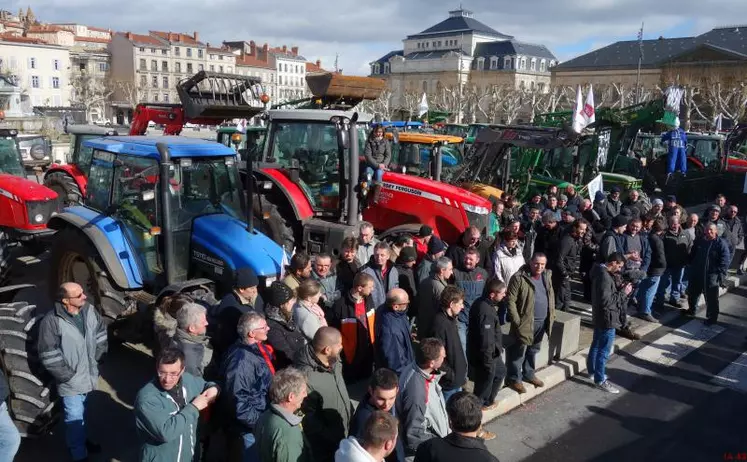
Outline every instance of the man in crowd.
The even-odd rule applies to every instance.
[[[433,271],[433,267],[438,260],[445,255],[446,247],[442,240],[437,237],[433,237],[429,242],[427,247],[427,251],[424,257],[416,267],[416,281],[419,285],[431,275]]]
[[[481,231],[476,227],[472,226],[465,230],[460,239],[456,244],[450,246],[446,252],[446,256],[453,262],[457,269],[464,269],[465,255],[470,248],[474,248],[478,249],[478,261],[485,261],[485,258],[487,250],[481,243]]]
[[[359,266],[363,266],[369,262],[374,253],[374,247],[380,242],[375,238],[373,225],[367,222],[362,222],[359,226],[359,236],[356,257]]]
[[[445,437],[449,432],[449,425],[442,391],[439,381],[443,374],[440,370],[446,356],[444,345],[440,340],[433,338],[426,338],[420,342],[416,360],[400,374],[399,384],[400,394],[396,403],[396,412],[400,419],[401,435],[408,459],[415,455],[417,449],[423,442],[436,437]]]
[[[282,282],[293,290],[297,290],[301,283],[311,277],[312,269],[310,256],[303,252],[298,252],[291,257],[290,264],[287,268],[287,272],[285,277]]]
[[[242,315],[238,323],[239,339],[226,354],[221,367],[221,376],[224,380],[225,387],[221,404],[225,414],[229,419],[227,433],[229,440],[230,460],[259,461],[254,431],[258,420],[267,407],[266,397],[275,370],[272,361],[272,351],[266,344],[269,327],[264,317],[256,312],[251,311]]]
[[[337,263],[335,268],[338,282],[341,293],[351,289],[354,277],[359,271],[359,265],[357,260],[358,240],[353,237],[347,237],[342,242],[340,252],[340,259]]]
[[[390,260],[390,249],[388,244],[384,242],[380,242],[375,245],[373,255],[370,260],[361,268],[361,272],[372,276],[374,280],[374,288],[372,295],[374,306],[379,307],[384,304],[387,292],[395,288],[399,288],[399,273]]]
[[[409,247],[414,248],[414,240],[411,234],[399,234],[394,241],[390,249],[390,259],[392,263],[396,263],[401,252],[404,248]]]
[[[509,283],[508,290],[508,310],[510,315],[511,331],[517,341],[507,349],[508,372],[507,377],[508,386],[520,394],[527,393],[522,381],[530,383],[536,387],[543,387],[544,383],[535,375],[535,358],[540,349],[541,342],[546,332],[550,336],[555,317],[555,298],[551,282],[551,272],[546,270],[547,258],[543,253],[536,253],[528,264],[516,273]]]
[[[733,262],[737,249],[744,250],[744,230],[742,225],[742,221],[738,216],[738,208],[734,205],[730,205],[725,208],[725,213],[723,219],[727,232],[725,234],[728,238],[728,242],[731,255],[731,259]]]
[[[587,360],[587,372],[593,379],[597,387],[604,391],[614,394],[620,393],[618,389],[607,380],[606,365],[615,336],[615,329],[621,328],[621,311],[626,310],[628,298],[632,291],[631,283],[625,283],[622,287],[618,287],[614,274],[620,272],[625,264],[625,260],[622,254],[615,252],[607,257],[605,264],[595,266],[592,270],[592,315],[594,327],[594,333]]]
[[[479,266],[480,260],[480,254],[477,249],[471,248],[465,251],[462,269],[454,271],[455,285],[464,291],[464,308],[459,314],[458,323],[459,335],[461,342],[463,351],[466,351],[467,329],[469,318],[469,314],[471,306],[483,293],[485,285],[488,279],[488,273],[483,267]]]
[[[606,215],[611,219],[620,214],[622,205],[620,199],[621,191],[618,186],[613,186],[610,193],[607,198],[606,203]]]
[[[536,190],[531,196],[527,202],[521,207],[521,215],[524,220],[529,219],[530,211],[534,208],[538,209],[541,212],[544,207],[542,203],[542,195]]]
[[[353,410],[342,373],[340,354],[343,348],[341,334],[336,328],[326,326],[320,328],[315,335],[311,345],[300,351],[296,359],[296,366],[307,376],[308,394],[302,405],[304,415],[303,428],[313,451],[315,462],[332,461],[339,444],[346,436]]]
[[[473,394],[466,392],[459,392],[449,399],[446,406],[449,422],[452,431],[448,436],[440,438],[433,438],[425,442],[418,447],[414,462],[452,462],[456,461],[483,462],[498,462],[497,458],[488,450],[480,433],[482,422],[481,400]]]
[[[332,307],[338,298],[340,298],[341,292],[339,287],[336,273],[332,268],[332,261],[331,256],[327,253],[322,253],[315,256],[312,277],[319,282],[322,287],[322,294],[321,303],[326,310]]]
[[[418,235],[414,238],[414,242],[417,253],[418,259],[418,264],[425,257],[428,252],[428,248],[431,241],[434,237],[433,230],[430,226],[426,225],[422,225],[419,230]]]
[[[688,292],[689,291],[688,309],[685,314],[691,317],[695,316],[699,297],[704,293],[707,309],[705,325],[713,325],[717,323],[719,312],[719,287],[725,283],[729,264],[731,257],[727,244],[723,239],[718,238],[718,229],[716,223],[710,222],[705,224],[703,236],[698,238],[695,242],[691,252],[691,262]]]
[[[689,261],[689,257],[693,242],[692,237],[681,228],[680,221],[675,217],[670,217],[668,221],[669,223],[669,228],[663,237],[665,255],[667,267],[660,281],[657,293],[657,305],[663,305],[665,297],[667,291],[669,291],[669,303],[676,308],[681,308],[680,295],[684,296],[684,290],[682,290],[682,283],[685,267]]]
[[[697,226],[695,231],[696,237],[702,237],[708,224],[711,223],[717,226],[717,237],[724,237],[728,244],[729,237],[725,233],[727,232],[726,225],[721,217],[721,213],[722,209],[716,205],[711,205],[707,210],[704,217]]]
[[[363,436],[366,423],[372,415],[378,411],[388,413],[396,417],[395,406],[397,396],[399,391],[397,374],[393,371],[385,368],[375,370],[371,378],[367,392],[363,397],[352,418],[349,433],[351,437],[355,437],[360,440]],[[404,447],[401,438],[397,438],[395,449],[391,454],[384,459],[387,462],[404,462],[405,458]]]
[[[206,335],[208,325],[206,308],[196,303],[187,303],[177,313],[177,329],[172,340],[173,346],[181,350],[185,356],[184,365],[187,372],[194,376],[199,377],[209,376],[217,372],[210,367],[213,363],[213,351],[209,339]]]
[[[334,304],[327,317],[329,325],[341,331],[343,346],[343,374],[347,381],[356,382],[368,377],[373,369],[374,353],[374,324],[375,308],[371,295],[374,285],[373,277],[364,273],[358,273],[354,278],[351,289],[345,292]]]
[[[459,287],[449,286],[441,293],[440,310],[434,317],[431,336],[440,340],[444,344],[446,351],[446,360],[442,366],[445,375],[439,380],[443,391],[444,399],[448,401],[449,397],[462,389],[467,380],[467,361],[465,351],[461,342],[457,318],[464,309],[464,292]]]
[[[556,307],[563,311],[568,311],[570,307],[571,297],[571,277],[579,272],[580,268],[581,252],[584,245],[584,237],[587,231],[587,222],[584,220],[580,220],[573,223],[569,232],[562,237],[559,244],[559,249],[557,253],[557,262],[553,271],[553,286],[556,293]]]
[[[414,272],[417,257],[415,247],[404,247],[400,252],[400,254],[395,265],[398,273],[398,279],[399,287],[406,291],[408,293],[410,300],[415,301],[417,300],[417,285]],[[418,307],[415,303],[413,307],[414,308]]]
[[[335,462],[381,462],[385,460],[395,451],[398,438],[398,421],[392,414],[382,411],[374,411],[365,423],[360,435],[356,437],[352,436],[342,441],[335,455]]]
[[[166,347],[160,354],[157,360],[157,376],[139,391],[135,400],[134,409],[137,434],[142,444],[139,461],[197,460],[198,451],[196,446],[198,421],[201,412],[215,401],[219,393],[218,387],[213,382],[208,382],[185,371],[184,353],[179,349]]]
[[[260,462],[312,462],[311,449],[303,435],[301,427],[302,417],[296,415],[307,395],[306,378],[302,372],[290,366],[277,372],[273,378],[269,390],[269,407],[262,415],[257,423],[255,431]]]
[[[98,378],[98,363],[108,347],[106,326],[102,321],[97,311],[87,300],[86,294],[78,283],[68,282],[59,287],[53,309],[46,314],[41,321],[38,334],[38,352],[42,365],[52,376],[61,399],[67,446],[73,461],[87,460],[88,454],[101,452],[100,446],[87,439],[85,411],[88,394],[97,388]]]
[[[673,215],[679,211],[678,215],[682,224],[687,216],[686,210],[680,205],[677,202],[676,196],[672,195],[666,197],[663,211],[665,215],[669,216]]]
[[[236,272],[232,291],[223,296],[217,308],[211,310],[211,337],[215,348],[216,354],[220,357],[238,340],[237,327],[239,319],[245,312],[254,311],[264,315],[264,302],[258,291],[259,280],[255,272],[249,267],[238,268]]]
[[[454,269],[451,260],[443,256],[436,260],[433,270],[427,278],[421,282],[418,288],[419,297],[418,301],[417,318],[418,334],[420,338],[425,338],[430,331],[433,318],[438,311],[440,304],[441,293],[447,285],[453,274]]]
[[[506,374],[506,367],[501,356],[503,346],[502,333],[497,310],[499,305],[506,296],[506,284],[494,279],[486,285],[485,294],[473,306],[470,315],[467,355],[471,374],[474,381],[474,392],[482,401],[482,406],[485,411],[493,410],[498,405],[495,400]]]
[[[579,213],[581,208],[582,199],[577,193],[574,185],[568,184],[566,187],[567,205],[564,207],[572,213]]]
[[[401,289],[392,289],[387,295],[386,304],[377,309],[375,321],[375,363],[377,368],[384,367],[391,369],[400,375],[413,361],[414,356],[409,323],[407,316],[409,301],[407,293]]]
[[[10,394],[9,385],[4,371],[0,370],[0,460],[12,462],[20,446],[21,440],[20,434],[9,414],[6,402]]]

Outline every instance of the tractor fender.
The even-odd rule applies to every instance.
[[[87,183],[87,176],[79,169],[77,165],[71,164],[52,164],[44,174],[44,182],[46,183],[47,178],[54,173],[63,173],[69,175],[74,180],[82,194],[85,195]]]
[[[313,210],[309,201],[299,186],[295,184],[278,169],[263,168],[254,172],[264,177],[258,181],[268,181],[272,183],[274,189],[280,190],[285,197],[297,220],[303,221],[313,217]],[[267,194],[273,192],[258,187],[257,190],[262,192],[262,194]]]
[[[177,294],[194,292],[196,291],[213,294],[213,300],[217,302],[215,299],[215,282],[209,279],[203,278],[198,278],[172,284],[161,290],[158,294],[155,302],[156,306],[160,305],[164,297],[171,296]]]
[[[73,227],[85,234],[98,252],[105,265],[107,272],[116,285],[122,289],[142,289],[142,275],[139,267],[134,258],[134,252],[118,224],[113,219],[81,206],[65,208],[65,211],[54,216],[48,223],[49,228],[59,230],[65,227]]]
[[[413,236],[417,236],[422,225],[418,223],[410,223],[396,226],[385,230],[377,235],[378,239],[383,241],[387,241],[394,240],[398,235],[403,234],[409,234]],[[437,230],[434,229],[434,232],[437,236]]]

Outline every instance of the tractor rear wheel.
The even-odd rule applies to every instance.
[[[60,171],[51,173],[44,178],[44,185],[56,192],[59,196],[58,200],[61,207],[64,207],[76,205],[83,201],[83,195],[74,178],[64,172],[58,172]]]
[[[34,436],[41,435],[56,422],[58,413],[55,409],[56,393],[51,377],[43,370],[38,359],[36,344],[39,318],[36,314],[36,306],[24,302],[0,303],[0,366],[8,379],[10,394],[8,404],[10,415],[22,436]]]
[[[268,201],[265,197],[261,202],[261,211],[259,199],[254,201],[254,208],[255,224],[260,231],[285,249],[288,253],[292,254],[296,244],[296,240],[293,230],[286,220],[281,214],[278,206]]]

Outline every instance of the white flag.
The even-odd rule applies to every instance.
[[[717,115],[714,122],[716,132],[721,132],[722,130],[722,122],[723,116],[721,113]]]
[[[584,128],[595,121],[595,112],[594,105],[593,88],[590,86],[589,92],[585,103],[582,102],[582,93],[580,85],[577,89],[576,108],[573,119],[573,129],[575,132],[580,134]]]
[[[582,126],[581,113],[583,109],[582,94],[580,84],[577,88],[576,103],[574,112],[573,117],[572,127],[575,132],[580,134],[584,127]]]
[[[584,115],[586,118],[586,124],[587,126],[595,122],[595,107],[594,100],[593,87],[590,83],[589,90],[587,95],[586,102],[583,109]]]
[[[427,100],[426,94],[424,91],[419,107],[418,117],[421,117],[428,112],[429,108]]]

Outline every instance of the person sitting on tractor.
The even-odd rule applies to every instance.
[[[668,141],[667,170],[667,177],[673,174],[679,166],[679,170],[685,177],[687,172],[687,161],[686,157],[687,141],[687,136],[684,130],[680,126],[680,120],[676,117],[674,124],[673,129],[663,134],[661,138],[661,145]]]
[[[376,126],[366,142],[364,151],[365,163],[365,168],[364,173],[366,177],[373,177],[373,186],[372,193],[373,201],[377,202],[379,198],[384,171],[387,170],[392,156],[391,146],[384,135],[384,128],[381,126]]]

